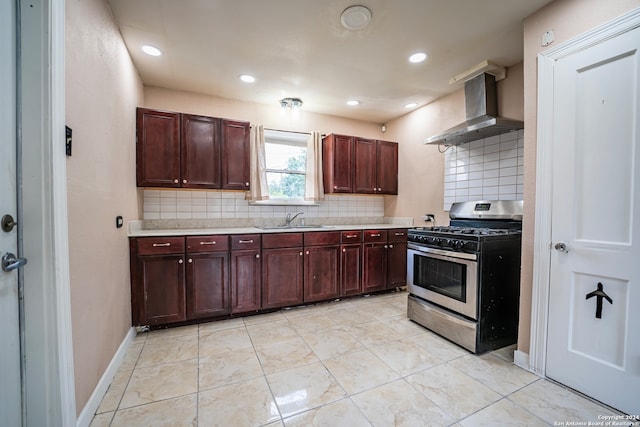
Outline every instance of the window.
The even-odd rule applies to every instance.
[[[305,193],[306,153],[309,135],[304,133],[265,130],[265,151],[266,173],[270,199],[300,200],[304,199]]]

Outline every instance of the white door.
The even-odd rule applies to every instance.
[[[640,318],[638,314],[640,307],[640,53],[640,29],[636,28],[621,35],[560,59],[554,65],[554,91],[552,223],[551,263],[546,376],[629,414],[640,414]]]
[[[16,41],[15,28],[15,2],[11,1],[0,2],[0,94],[0,166],[0,219],[5,215],[11,215],[15,220],[17,216],[16,189],[16,78],[15,45]],[[0,269],[0,364],[0,426],[20,426],[22,422],[20,349],[18,283],[18,270],[6,272]],[[0,227],[0,258],[8,253],[17,254],[17,228],[7,232]]]

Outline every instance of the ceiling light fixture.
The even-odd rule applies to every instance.
[[[418,52],[413,54],[409,57],[409,61],[412,63],[418,63],[422,62],[427,58],[427,54],[423,52]]]
[[[291,109],[292,119],[299,119],[300,109],[304,102],[299,98],[284,98],[280,100],[281,111],[285,113],[287,109]]]
[[[415,103],[411,102],[413,103],[408,103],[404,105],[404,108],[411,109],[409,108],[413,108],[417,106],[417,103]]]
[[[240,80],[246,83],[252,83],[256,80],[254,76],[246,74],[242,74],[244,75],[240,75],[239,78]]]
[[[151,56],[160,56],[163,54],[161,50],[153,46],[149,45],[143,45],[142,47],[142,51],[147,54]]]
[[[349,100],[345,103],[347,103],[347,105],[352,106],[356,106],[360,104],[360,101],[356,100]]]
[[[347,8],[342,12],[341,17],[341,22],[344,27],[349,30],[359,30],[363,29],[368,26],[371,21],[372,15],[371,11],[367,7],[358,5],[354,5]]]

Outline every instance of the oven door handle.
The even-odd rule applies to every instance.
[[[477,255],[475,254],[460,252],[449,251],[445,250],[432,248],[413,244],[408,244],[408,248],[419,252],[442,256],[453,260],[458,259],[462,259],[466,260],[477,261]]]

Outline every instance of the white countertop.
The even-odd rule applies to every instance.
[[[141,229],[135,226],[130,226],[128,236],[134,237],[173,236],[202,235],[231,234],[254,234],[298,232],[332,231],[378,229],[410,228],[410,225],[394,223],[384,223],[380,224],[360,224],[356,225],[352,224],[311,227],[310,225],[303,227],[279,228],[239,227],[192,228],[154,229]]]

